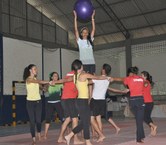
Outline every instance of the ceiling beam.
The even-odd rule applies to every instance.
[[[141,13],[142,17],[143,16],[147,23],[154,33],[156,33],[153,29],[153,28],[150,23],[146,16],[147,15],[142,14],[143,13],[140,7],[136,1],[134,0],[132,1],[135,6]]]
[[[130,34],[126,27],[124,25],[115,13],[111,7],[112,6],[109,6],[107,2],[104,0],[96,0],[96,1],[104,11],[110,18],[113,22],[115,25],[120,31],[124,36],[127,40],[130,36]]]
[[[122,3],[124,3],[132,0],[123,0],[116,2],[107,4],[112,6]],[[94,10],[100,9],[102,7],[98,6],[94,8],[96,9]],[[66,15],[71,15],[72,13],[73,12],[69,13],[66,13]],[[64,15],[59,15],[56,17],[62,17]],[[95,0],[94,0],[95,2],[97,1]]]
[[[164,41],[166,37],[166,34],[163,34],[154,36],[139,38],[135,39],[131,39],[131,45],[136,45],[140,44],[153,42],[160,41]],[[118,48],[120,47],[124,47],[125,45],[125,39],[124,41],[114,42],[109,43],[105,44],[97,45],[95,47],[95,51],[103,50],[112,49]]]
[[[118,33],[120,33],[120,31],[113,31],[115,32],[110,32],[97,35],[95,35],[95,37],[99,37],[113,34]],[[130,31],[142,29],[147,28],[149,28],[149,25],[148,26],[134,27],[136,28],[127,29]],[[150,26],[151,27],[159,26],[162,25],[166,24],[166,22],[162,23],[156,24],[154,24]]]
[[[50,0],[50,1],[62,14],[64,16],[69,20],[69,22],[73,24],[72,20],[68,17],[69,16],[65,14],[57,5],[54,1]]]
[[[166,11],[166,8],[162,8],[164,9],[154,10],[156,11],[150,11],[139,14],[129,16],[121,17],[120,18],[121,21],[124,20],[132,18],[141,16],[145,15],[152,14],[164,11]],[[96,25],[104,24],[112,22],[112,20],[108,20],[104,21],[96,22]],[[88,27],[89,27],[92,25],[90,24],[85,25]],[[70,30],[73,30],[73,27],[71,27]],[[81,27],[80,25],[79,30]]]

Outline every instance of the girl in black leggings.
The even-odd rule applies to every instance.
[[[30,130],[32,137],[32,141],[33,139],[32,145],[36,145],[35,128],[36,126],[39,140],[41,139],[41,120],[42,108],[42,104],[41,97],[39,91],[39,84],[49,84],[49,81],[45,81],[37,80],[36,75],[37,77],[37,67],[33,64],[31,64],[24,69],[23,79],[24,79],[26,83],[27,95],[27,105],[26,103],[27,111],[29,116],[30,126]]]
[[[151,86],[153,86],[152,76],[146,71],[143,71],[141,74],[141,75],[144,79],[145,83],[144,81],[144,96],[143,94],[144,98],[145,108],[144,116],[144,120],[146,123],[147,124],[148,124],[151,129],[151,135],[154,136],[156,135],[157,131],[157,127],[153,122],[151,116],[151,115],[153,108],[154,105],[152,96],[151,95]]]
[[[48,87],[48,92],[49,96],[47,97],[46,98],[46,115],[45,120],[46,120],[45,124],[45,128],[44,139],[47,139],[48,130],[50,126],[50,123],[52,119],[52,117],[55,112],[56,111],[58,115],[60,120],[61,120],[62,123],[64,118],[63,111],[63,109],[61,105],[61,91],[63,87],[63,85],[61,84],[55,84],[57,85],[49,86]],[[50,81],[55,81],[59,80],[59,74],[56,72],[52,72],[50,75]]]
[[[135,117],[136,121],[136,125],[137,129],[136,134],[136,139],[138,144],[141,143],[143,143],[143,141],[145,137],[143,125],[144,117],[144,109],[145,107],[143,95],[144,81],[144,79],[136,74],[138,74],[138,68],[136,67],[132,67],[128,69],[128,76],[125,78],[112,78],[112,81],[123,81],[124,84],[129,87],[130,93],[130,106],[131,110],[133,113]]]

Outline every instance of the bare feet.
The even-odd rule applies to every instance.
[[[141,144],[145,142],[142,141],[138,141],[140,142],[136,142],[136,144]]]
[[[116,134],[120,134],[119,133],[121,129],[119,128],[120,127],[116,128]]]
[[[69,145],[70,145],[70,140],[72,139],[68,136],[65,136],[66,144]]]
[[[66,140],[63,138],[59,138],[57,142],[60,143],[66,143]]]
[[[95,132],[92,136],[93,141],[97,141],[99,137],[99,135]]]
[[[42,139],[46,140],[48,138],[46,137],[48,136],[44,135],[43,134]]]
[[[98,138],[97,142],[101,142],[107,137],[104,136],[102,136]]]
[[[34,141],[33,140],[32,145],[36,145],[36,142]]]
[[[97,142],[98,138],[97,136],[93,136],[92,139],[93,141]]]
[[[32,145],[36,145],[36,138],[34,137],[32,138],[33,142],[32,140]]]
[[[38,141],[41,141],[42,140],[41,133],[38,133],[37,138],[38,136]]]
[[[86,145],[94,145],[89,141],[91,140],[86,140]]]
[[[81,144],[84,144],[86,142],[84,142],[77,138],[78,139],[74,139],[74,143],[72,144],[76,145],[79,144],[77,145]]]
[[[155,126],[151,128],[151,135],[154,136],[157,134],[157,126]]]

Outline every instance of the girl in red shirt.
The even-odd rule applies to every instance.
[[[144,79],[144,88],[143,93],[145,106],[144,117],[144,121],[150,126],[151,130],[151,135],[154,136],[156,135],[157,126],[154,124],[152,120],[151,115],[153,108],[154,105],[152,96],[151,95],[151,86],[153,86],[152,76],[146,71],[143,71],[141,74],[141,75]]]
[[[63,123],[61,127],[60,134],[58,139],[58,143],[66,143],[66,140],[64,139],[64,135],[68,125],[69,125],[71,121],[72,123],[72,128],[75,128],[78,124],[78,113],[76,107],[76,100],[78,95],[78,91],[73,81],[69,82],[64,83],[63,91],[62,93],[61,102],[64,112],[65,121]],[[82,144],[85,142],[83,142],[78,138],[77,134],[75,134],[74,139],[74,144]],[[74,76],[74,71],[72,71],[66,74],[65,79],[67,79]]]
[[[114,81],[123,81],[124,84],[129,87],[130,93],[130,108],[134,115],[136,120],[136,125],[137,129],[136,134],[137,139],[137,144],[142,143],[145,137],[143,125],[144,117],[144,108],[145,106],[143,97],[144,79],[140,76],[136,75],[138,74],[138,68],[136,67],[130,67],[128,70],[128,76],[124,78],[111,78],[113,82]]]

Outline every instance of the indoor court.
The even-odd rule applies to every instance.
[[[94,145],[133,145],[137,144],[150,145],[166,145],[166,52],[166,0],[0,0],[0,145],[71,145],[75,144]]]

